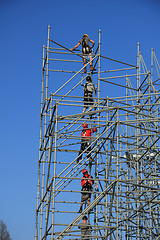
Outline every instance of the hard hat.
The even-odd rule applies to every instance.
[[[87,169],[84,169],[82,172],[83,174],[88,173]]]
[[[91,77],[89,76],[87,76],[86,79],[86,81],[91,81]]]
[[[87,216],[85,216],[81,219],[84,220],[88,220]]]
[[[84,36],[88,37],[90,37],[86,34],[84,34],[83,37],[86,37]]]
[[[84,123],[83,125],[82,123],[83,128],[88,128],[88,124]]]

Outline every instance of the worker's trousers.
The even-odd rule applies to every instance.
[[[87,152],[87,158],[90,158],[91,156],[91,145],[90,141],[84,140],[81,142],[81,148],[79,152],[79,153],[78,157],[79,155],[78,160],[77,158],[78,162],[81,158],[82,160],[82,156],[83,155],[79,156],[86,148],[88,148],[86,152]]]

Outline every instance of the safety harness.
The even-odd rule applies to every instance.
[[[92,50],[88,44],[87,45],[86,39],[87,38],[83,37],[82,42],[82,53],[84,54],[88,54],[92,52]]]
[[[87,174],[85,178],[83,177],[85,181],[85,182],[82,187],[82,190],[80,191],[84,192],[87,191],[92,190],[92,185],[94,181],[93,179],[92,181],[92,177],[88,174],[88,176]],[[88,178],[90,179],[85,179]]]
[[[85,97],[89,96],[93,96],[92,95],[94,88],[92,83],[86,83],[84,86],[84,95]]]

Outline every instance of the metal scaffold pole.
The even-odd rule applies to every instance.
[[[128,62],[107,57],[101,48],[101,29],[98,34],[98,44],[94,46],[95,50],[92,54],[92,58],[80,50],[71,51],[64,43],[59,43],[52,39],[50,25],[48,31],[47,45],[43,47],[42,87],[41,94],[40,133],[38,168],[36,223],[35,240],[82,239],[82,221],[85,215],[88,219],[86,224],[89,228],[85,239],[130,240],[158,239],[160,230],[160,210],[159,206],[160,198],[160,160],[159,151],[160,145],[159,126],[160,118],[159,114],[160,96],[160,67],[155,53],[152,48],[151,57],[151,66],[145,63],[138,44],[137,49],[137,65]],[[89,98],[88,106],[86,104],[86,99],[83,93],[88,78],[95,87]],[[86,184],[92,183],[93,186],[84,191],[81,187],[83,173],[87,171]],[[85,131],[91,132],[87,140],[83,138]],[[93,61],[94,71],[89,67]],[[86,193],[88,198],[83,199]]]

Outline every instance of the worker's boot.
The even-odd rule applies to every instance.
[[[86,73],[87,72],[87,68],[85,67],[84,69],[84,73]]]
[[[92,71],[97,70],[92,66],[94,65],[90,65],[90,71]]]
[[[78,155],[77,162],[78,164],[80,159]]]
[[[93,160],[92,158],[89,158],[89,164],[88,165],[89,169],[89,173],[91,173],[92,164]]]
[[[79,213],[83,212],[82,211],[82,205],[79,210]]]
[[[91,158],[89,158],[89,165],[92,165],[93,159]]]

